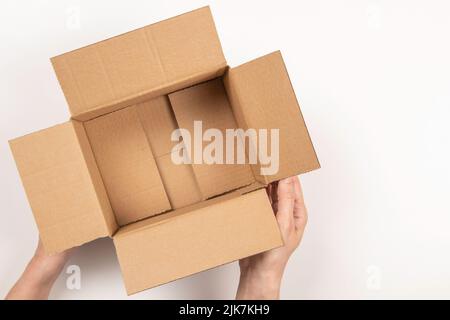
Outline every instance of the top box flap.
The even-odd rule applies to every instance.
[[[114,237],[118,257],[128,294],[134,293],[195,273],[271,249],[282,245],[282,240],[274,214],[264,188],[244,195],[235,197],[225,196],[224,200],[216,198],[194,206],[190,208],[181,209],[167,214],[148,219],[120,229]]]
[[[12,140],[10,144],[15,160],[45,248],[48,253],[60,252],[67,249],[104,236],[112,235],[117,228],[114,216],[83,127],[81,123],[71,121]]]
[[[266,175],[254,171],[255,177],[263,183],[267,183],[316,169],[320,167],[318,160],[302,115],[285,66],[280,52],[278,51],[229,70],[223,79],[236,118],[240,126],[247,129],[279,129],[279,169],[276,174]],[[269,144],[268,151],[272,149]]]
[[[73,117],[77,119],[85,120],[140,101],[135,99],[141,97],[148,99],[193,84],[198,81],[214,77],[225,69],[226,63],[209,7],[205,7],[200,9],[123,34],[52,58],[51,60]]]

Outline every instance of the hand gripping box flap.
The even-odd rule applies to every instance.
[[[184,208],[165,215],[148,219],[123,228],[113,237],[128,295],[211,268],[274,248],[282,245],[282,239],[270,204],[264,189],[242,195],[229,195],[222,198],[216,198],[199,204],[189,209]]]
[[[75,121],[71,121],[27,135],[10,141],[10,145],[32,210],[45,248],[48,253],[59,252],[72,247],[77,246],[100,237],[112,235],[117,228],[113,213],[82,124]]]
[[[279,129],[279,170],[274,174],[263,175],[260,170],[255,170],[256,166],[252,166],[255,176],[261,183],[267,183],[316,169],[320,167],[316,154],[303,118],[280,52],[275,52],[235,68],[230,68],[224,78],[224,83],[236,118],[240,127],[248,129]],[[269,144],[268,152],[272,149],[270,145],[272,141],[268,138]],[[270,130],[267,135],[270,137]],[[274,147],[272,152],[276,151]]]
[[[97,43],[57,56],[51,59],[55,71],[67,101],[73,118],[84,121],[114,110],[182,88],[220,75],[225,69],[226,63],[209,7],[204,7]]]

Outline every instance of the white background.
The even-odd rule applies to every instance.
[[[282,299],[339,298],[450,298],[450,128],[450,5],[448,1],[375,0],[333,1],[184,1],[44,1],[2,0],[0,12],[0,194],[2,207],[0,214],[0,296],[4,296],[20,274],[35,248],[38,233],[6,140],[65,121],[69,118],[65,101],[49,61],[50,57],[210,3],[229,65],[234,66],[281,48],[322,166],[321,170],[303,176],[302,180],[310,218],[306,234],[300,248],[290,260],[282,289]],[[81,266],[82,290],[67,290],[65,284],[68,274],[61,274],[51,298],[126,298],[114,249],[110,239],[103,239],[84,246],[69,262]],[[131,296],[140,299],[185,298],[233,298],[238,280],[238,265],[234,263]]]

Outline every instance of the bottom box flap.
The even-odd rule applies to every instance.
[[[189,209],[182,209],[145,220],[123,228],[113,237],[128,295],[211,268],[271,249],[282,245],[282,240],[274,214],[264,189],[242,195],[237,193],[208,201],[195,205]]]

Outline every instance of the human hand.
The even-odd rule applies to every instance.
[[[5,299],[16,300],[25,300],[34,299],[39,300],[48,299],[49,294],[54,283],[66,263],[75,249],[70,249],[60,253],[52,255],[49,255],[45,253],[41,240],[40,239],[34,255],[28,264],[22,275],[8,294]]]
[[[270,184],[267,188],[267,192],[278,223],[284,244],[282,247],[277,248],[243,259],[239,262],[241,274],[236,299],[279,299],[279,293],[284,270],[289,258],[293,252],[299,245],[302,238],[307,221],[307,211],[304,202],[300,183],[297,177],[292,177]]]

